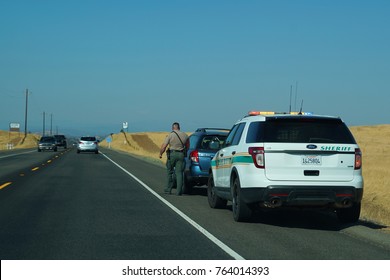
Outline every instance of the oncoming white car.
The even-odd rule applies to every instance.
[[[252,210],[256,207],[266,207],[270,208],[287,207],[329,208],[335,211],[340,221],[345,222],[355,222],[359,219],[363,192],[362,161],[362,154],[351,132],[342,120],[337,117],[312,115],[308,113],[293,113],[251,112],[245,117],[236,123],[231,130],[222,149],[218,151],[212,160],[208,186],[208,201],[211,208],[221,208],[226,207],[227,201],[232,201],[233,216],[236,221],[245,221],[251,216]]]

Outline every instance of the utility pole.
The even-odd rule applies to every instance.
[[[51,114],[51,122],[50,131],[50,135],[53,135],[52,130],[52,124],[53,118],[53,114]]]
[[[42,136],[45,136],[45,112],[43,112],[43,129]]]
[[[292,84],[290,87],[290,101],[289,108],[289,112],[290,114],[292,109],[291,108],[292,92]]]
[[[28,89],[26,89],[26,97],[25,112],[25,139],[27,136],[27,121],[28,105]]]

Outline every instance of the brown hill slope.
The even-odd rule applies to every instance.
[[[16,132],[0,131],[0,150],[5,150],[11,148],[11,147],[16,149],[25,148],[29,148],[36,147],[37,145],[37,141],[39,140],[40,136],[33,134],[27,134],[27,137],[25,138],[23,133]]]

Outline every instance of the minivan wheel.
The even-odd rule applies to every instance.
[[[235,221],[240,222],[246,221],[251,217],[252,211],[244,201],[242,200],[240,182],[238,176],[234,181],[232,191],[232,195],[233,199],[232,204],[233,216]]]
[[[212,208],[225,208],[227,204],[227,200],[225,200],[217,196],[215,192],[215,187],[214,183],[213,176],[214,175],[210,174],[207,186],[209,187],[207,188],[208,200],[209,206]]]
[[[339,220],[344,223],[355,223],[359,220],[361,209],[361,204],[360,202],[358,203],[354,203],[351,207],[347,208],[344,208],[336,209],[336,213],[338,217]]]

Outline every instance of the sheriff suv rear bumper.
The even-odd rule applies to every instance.
[[[259,204],[266,207],[275,208],[283,206],[317,207],[321,207],[346,208],[350,207],[355,203],[362,201],[363,189],[359,189],[351,186],[274,186],[269,186],[266,188],[242,188],[241,193],[243,201],[248,204]]]

